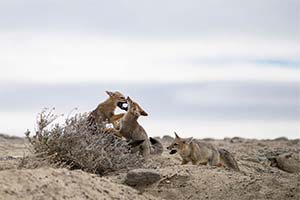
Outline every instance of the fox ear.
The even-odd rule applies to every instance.
[[[114,93],[109,91],[106,91],[107,94],[111,97],[112,97]]]
[[[147,113],[143,110],[139,113],[143,116],[148,116],[148,113]]]
[[[180,138],[174,130],[175,137],[179,139]]]
[[[195,138],[191,137],[186,139],[186,143],[189,144],[193,141],[193,139]]]
[[[127,100],[128,103],[132,103],[132,101],[130,97],[128,96],[126,100]]]

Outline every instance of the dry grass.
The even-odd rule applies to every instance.
[[[89,114],[77,114],[73,117],[67,118],[63,125],[52,123],[60,116],[53,114],[53,110],[45,109],[38,115],[37,122],[37,129],[36,134],[32,137],[30,136],[30,132],[25,133],[33,147],[34,154],[39,164],[32,162],[32,158],[23,159],[22,165],[26,167],[29,165],[36,167],[45,163],[58,167],[66,167],[70,169],[81,169],[85,171],[102,175],[113,171],[132,168],[142,165],[142,158],[138,155],[131,152],[127,142],[116,137],[110,134],[103,133],[103,128],[106,124],[91,127],[87,119]]]

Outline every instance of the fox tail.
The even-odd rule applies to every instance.
[[[236,171],[240,171],[239,166],[238,168],[238,164],[237,162],[233,156],[230,152],[224,149],[219,149],[220,157],[221,162],[223,162],[225,166]]]

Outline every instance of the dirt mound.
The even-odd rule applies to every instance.
[[[232,199],[236,200],[241,199],[288,199],[300,199],[300,176],[293,176],[284,172],[277,171],[273,174],[255,174],[242,172],[242,173],[231,171],[224,169],[215,167],[205,166],[181,165],[175,165],[177,166],[168,167],[160,169],[163,178],[159,183],[143,189],[144,192],[161,198],[168,199]]]
[[[171,156],[167,150],[159,157],[155,157],[148,161],[148,166],[159,170],[163,178],[158,183],[146,188],[138,188],[145,192],[164,199],[249,199],[300,199],[300,174],[296,173],[292,174],[272,166],[272,161],[269,159],[273,156],[277,156],[287,152],[294,153],[300,152],[299,140],[251,140],[243,139],[233,143],[231,140],[213,140],[209,141],[217,146],[229,150],[236,158],[242,172],[237,172],[222,168],[207,166],[181,165],[181,157],[177,154]]]
[[[6,200],[13,199],[23,199],[21,200],[38,199],[42,200],[45,199],[103,199],[156,199],[150,195],[142,194],[136,190],[127,186],[111,182],[108,178],[101,178],[95,175],[78,170],[76,171],[71,171],[64,169],[40,168],[41,169],[29,170],[10,170],[0,171],[0,199]]]

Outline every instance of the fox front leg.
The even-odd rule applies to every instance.
[[[188,161],[184,159],[183,158],[181,165],[184,165],[188,163],[190,161]]]
[[[114,115],[110,118],[110,122],[113,123],[115,121],[117,121],[122,118],[125,114],[126,113],[119,113],[121,114]]]
[[[192,161],[192,164],[195,165],[207,165],[207,162],[199,160],[197,161]]]
[[[199,165],[199,162],[197,161],[192,160],[192,164],[195,165]]]
[[[217,167],[226,168],[226,166],[222,163],[221,162],[217,164]]]
[[[110,118],[110,122],[112,123],[114,128],[119,129],[120,127],[120,123],[121,117],[122,119],[125,114],[126,113],[124,113],[119,114],[115,115]]]
[[[117,130],[113,128],[106,128],[102,131],[107,134],[111,134],[116,136],[120,138],[122,138],[123,137],[119,130]]]
[[[193,160],[192,163],[194,165],[201,165],[202,164],[200,160],[197,161]]]

